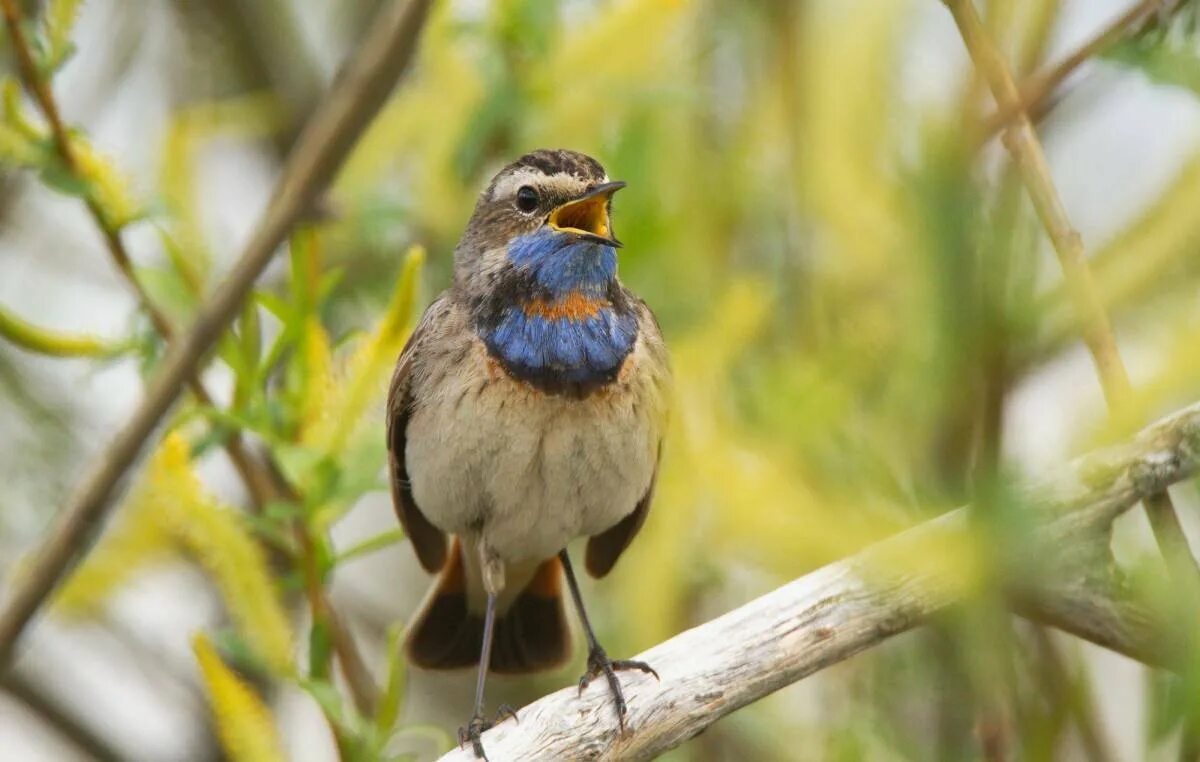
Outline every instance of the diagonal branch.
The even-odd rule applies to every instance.
[[[41,686],[20,674],[9,674],[0,679],[0,690],[19,702],[36,715],[87,758],[96,762],[117,762],[124,757],[104,736],[96,731],[90,724],[62,705]]]
[[[483,736],[491,759],[647,760],[693,737],[724,716],[810,674],[844,660],[922,622],[926,617],[971,595],[971,583],[960,564],[948,559],[959,549],[969,554],[973,539],[965,507],[876,544],[850,558],[819,569],[718,618],[673,637],[638,656],[655,667],[662,679],[627,673],[621,675],[629,710],[626,722],[631,731],[620,737],[610,696],[601,682],[578,696],[575,686],[548,695],[519,711],[519,722],[503,722]],[[1008,549],[1006,561],[1039,571],[1030,578],[1062,580],[1080,572],[1078,565],[1047,571],[1045,561],[1062,557],[1062,551],[1104,541],[1111,520],[1144,498],[1200,471],[1200,406],[1199,402],[1144,431],[1132,442],[1075,460],[1059,477],[1030,489],[1034,542]],[[1108,599],[1095,590],[1068,603],[1060,587],[1047,595],[1057,603],[1048,619],[1072,624],[1072,631],[1131,655],[1169,663],[1172,651],[1160,648],[1172,633],[1154,631],[1146,624],[1166,622],[1132,601]],[[459,749],[443,757],[443,762],[470,762],[473,752]]]
[[[1121,357],[1109,319],[1094,283],[1080,234],[1073,227],[1052,179],[1040,142],[1029,116],[1021,109],[1022,99],[1009,68],[981,20],[971,0],[946,0],[975,67],[987,81],[1000,108],[1014,110],[1016,115],[1005,131],[1003,140],[1023,180],[1036,212],[1052,243],[1063,269],[1065,282],[1083,327],[1083,339],[1094,360],[1110,410],[1117,410],[1131,397],[1132,389],[1128,373]],[[1192,604],[1200,603],[1200,566],[1191,551],[1169,495],[1165,493],[1146,495],[1144,502],[1155,536],[1173,579]]]
[[[1140,0],[1106,25],[1096,34],[1055,64],[1025,79],[1020,85],[1018,101],[1002,104],[982,121],[981,138],[989,138],[1024,113],[1036,121],[1042,117],[1049,104],[1050,97],[1061,84],[1082,65],[1131,33],[1145,27],[1141,22],[1162,6],[1164,0]]]
[[[0,613],[0,669],[9,662],[16,642],[35,613],[71,567],[109,510],[116,488],[179,395],[188,378],[194,375],[206,354],[235,317],[255,281],[295,223],[306,212],[329,183],[411,59],[432,0],[401,0],[387,7],[296,142],[284,166],[271,201],[236,266],[200,311],[190,329],[172,344],[141,405],[82,479],[26,570],[14,583]]]

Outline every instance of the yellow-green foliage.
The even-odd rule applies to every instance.
[[[325,379],[325,390],[311,392],[320,398],[306,399],[305,443],[331,456],[340,455],[350,435],[355,431],[372,402],[381,395],[411,329],[416,286],[425,256],[423,248],[415,247],[409,251],[387,308],[375,329],[361,340],[336,381],[329,379],[328,340],[321,335],[318,327],[312,329],[310,362],[316,375],[310,381]]]
[[[81,614],[95,609],[147,562],[173,551],[183,551],[196,559],[214,581],[238,629],[254,654],[277,672],[286,673],[291,670],[292,636],[286,613],[282,606],[263,551],[247,532],[238,513],[220,504],[204,489],[193,470],[186,441],[179,433],[170,433],[146,466],[146,473],[131,495],[118,523],[63,588],[58,599],[59,607]]]
[[[84,0],[51,0],[46,8],[44,18],[44,31],[46,43],[48,62],[52,67],[61,64],[69,54],[72,48],[71,35]]]
[[[119,230],[142,214],[142,210],[131,194],[128,179],[117,168],[110,158],[96,150],[89,141],[77,137],[72,142],[72,155],[80,179],[87,183],[90,196],[100,210],[106,225],[113,230]]]
[[[193,639],[193,647],[215,720],[215,727],[222,746],[232,762],[283,762],[285,758],[270,712],[257,694],[224,663],[210,642],[201,634]]]
[[[20,87],[14,78],[6,77],[0,80],[0,97],[3,103],[3,115],[0,119],[0,163],[27,168],[36,168],[42,160],[42,154],[37,147],[37,143],[42,137],[38,130],[32,126],[22,107],[20,97]]]
[[[185,107],[172,114],[163,143],[159,174],[159,191],[170,214],[169,221],[176,247],[168,247],[168,254],[179,253],[172,263],[191,283],[200,284],[208,269],[210,258],[199,214],[200,206],[196,191],[202,184],[198,169],[202,166],[208,144],[216,138],[237,139],[252,139],[267,136],[280,127],[280,111],[274,97],[268,94],[255,94],[213,102],[206,102]]]
[[[302,441],[309,441],[313,432],[330,414],[329,401],[333,391],[332,353],[329,336],[319,319],[312,315],[305,322],[303,328],[302,352],[304,393],[300,405],[300,428]]]
[[[0,122],[0,163],[6,163],[17,166],[30,167],[36,166],[39,156],[35,147],[17,130],[7,124]]]
[[[310,633],[311,675],[291,665],[292,637],[256,536],[283,550],[278,576],[322,587],[343,560],[392,546],[399,532],[383,532],[351,550],[333,547],[328,529],[365,494],[385,491],[382,405],[389,374],[425,296],[450,285],[451,255],[481,189],[496,168],[533,148],[562,146],[590,152],[628,186],[614,200],[622,280],[656,310],[672,353],[677,391],[655,501],[643,529],[611,576],[588,592],[607,649],[628,654],[930,515],[977,498],[991,473],[979,457],[989,379],[1010,407],[1025,382],[1078,344],[1079,330],[1025,193],[994,142],[984,154],[971,127],[994,105],[951,34],[963,70],[936,99],[906,86],[916,29],[945,8],[903,0],[762,1],[618,0],[603,3],[501,0],[434,4],[414,65],[351,156],[321,208],[329,219],[309,220],[291,241],[290,278],[267,277],[216,355],[235,379],[232,405],[184,407],[187,430],[202,451],[236,429],[280,466],[290,483],[247,521],[202,490],[180,435],[168,436],[112,529],[59,596],[63,610],[91,612],[151,560],[186,551],[213,577],[245,643],[261,660],[308,687],[340,730],[352,736],[369,725],[328,682],[330,629],[319,621]],[[1195,399],[1200,388],[1200,257],[1200,157],[1189,156],[1168,188],[1109,240],[1085,240],[1100,292],[1127,349],[1137,342],[1136,398],[1112,420],[1079,425],[1079,442],[1123,436],[1170,406]],[[792,759],[798,731],[815,759],[938,757],[921,734],[954,714],[910,721],[911,692],[952,690],[959,671],[972,672],[970,655],[997,650],[967,638],[931,656],[907,645],[857,661],[817,726],[797,729],[792,705],[756,704],[702,737],[699,758]],[[196,298],[221,274],[211,271],[199,178],[212,138],[259,142],[287,116],[266,91],[209,102],[207,91],[171,115],[157,185],[167,271]],[[1018,77],[1039,69],[1063,19],[1058,0],[998,0],[978,4]],[[964,591],[986,594],[997,577],[989,562],[1000,537],[949,547],[934,537],[918,556],[881,559],[889,565],[942,564]],[[52,144],[9,80],[0,130],[0,162],[47,170]],[[107,225],[117,229],[140,214],[125,179],[78,134],[79,170]],[[404,670],[392,650],[372,740],[382,747],[400,716]],[[78,1],[52,0],[44,27],[50,50],[66,51]],[[199,644],[201,663],[227,686],[243,687]],[[1000,488],[988,508],[1017,513],[1021,501]],[[951,740],[938,739],[940,757],[971,758]],[[238,721],[229,710],[217,712],[223,739]],[[161,347],[152,341],[143,358],[152,369]],[[1047,135],[1071,121],[1047,121]]]
[[[0,336],[16,345],[44,355],[63,357],[81,356],[90,357],[105,357],[116,353],[121,347],[87,335],[70,335],[48,330],[31,324],[0,306]],[[4,128],[0,124],[0,152],[3,151],[3,138]]]

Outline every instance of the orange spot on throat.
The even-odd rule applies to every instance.
[[[580,291],[571,291],[565,296],[553,301],[548,301],[541,299],[535,299],[522,304],[523,313],[527,317],[538,317],[548,320],[563,320],[580,321],[598,316],[605,300],[588,297]]]

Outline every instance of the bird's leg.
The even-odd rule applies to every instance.
[[[621,732],[625,731],[624,717],[627,712],[627,706],[616,672],[623,670],[638,670],[659,677],[656,671],[645,662],[630,660],[611,660],[598,642],[585,610],[580,590],[567,552],[564,548],[559,554],[573,599],[581,620],[588,643],[588,651],[587,672],[579,679],[579,693],[581,694],[591,681],[601,675],[605,677],[613,696]]]
[[[476,757],[487,760],[480,738],[482,733],[491,727],[493,723],[484,718],[484,690],[487,673],[489,668],[494,630],[496,595],[488,592],[480,660],[478,668],[474,708],[473,714],[467,726],[459,728],[458,735],[460,747],[469,741]]]
[[[491,556],[481,543],[480,556],[482,563],[482,574],[487,597],[481,652],[477,677],[475,701],[473,715],[467,726],[459,728],[458,734],[460,747],[469,741],[476,757],[487,760],[480,737],[483,733],[506,716],[510,716],[515,720],[517,716],[515,711],[506,705],[501,707],[494,722],[484,718],[484,691],[487,674],[489,669],[494,635],[496,599],[504,586],[504,568],[502,562]]]

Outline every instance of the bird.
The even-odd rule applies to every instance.
[[[606,678],[622,733],[628,709],[617,673],[629,669],[659,676],[646,662],[610,659],[590,625],[567,545],[587,537],[584,566],[593,578],[606,576],[645,522],[653,496],[667,421],[672,379],[667,349],[655,315],[617,276],[617,249],[623,246],[611,229],[612,197],[627,183],[611,180],[598,160],[577,151],[541,149],[528,153],[500,170],[482,192],[455,251],[452,284],[429,304],[399,356],[389,389],[386,426],[389,478],[395,511],[422,567],[437,577],[408,627],[405,644],[409,664],[430,670],[478,667],[473,715],[459,731],[460,747],[469,741],[477,758],[486,758],[480,734],[515,712],[503,706],[492,721],[485,717],[484,688],[488,674],[526,674],[560,666],[572,654],[563,583],[573,600],[588,646],[587,670],[579,681],[580,696],[593,679]]]

